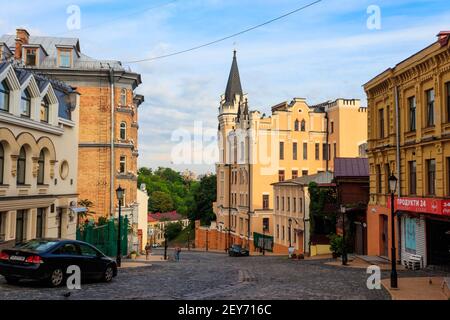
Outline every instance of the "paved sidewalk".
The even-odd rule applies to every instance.
[[[390,278],[381,280],[383,286],[390,294],[393,300],[446,300],[450,299],[450,297],[447,297],[442,288],[442,284],[444,279],[443,277],[415,277],[411,278],[398,278],[398,289],[390,289]]]

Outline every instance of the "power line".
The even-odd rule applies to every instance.
[[[122,63],[126,64],[130,64],[151,61],[165,58],[173,56],[178,55],[212,45],[226,40],[243,34],[251,31],[286,17],[303,10],[316,4],[323,0],[317,0],[287,13],[267,21],[257,25],[241,31],[233,34],[213,41],[200,45],[187,49],[179,51],[164,55],[138,60],[128,61]]]

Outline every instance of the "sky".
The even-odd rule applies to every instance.
[[[450,8],[447,0],[324,0],[290,16],[234,38],[197,50],[167,58],[137,63],[128,62],[164,55],[194,47],[241,31],[306,5],[315,0],[138,0],[134,1],[116,0],[14,0],[0,10],[0,29],[2,33],[14,34],[17,27],[24,27],[33,35],[79,37],[82,52],[94,58],[119,60],[142,75],[143,84],[135,91],[145,96],[145,102],[139,109],[139,155],[138,165],[155,168],[159,166],[170,167],[180,171],[188,169],[198,174],[214,171],[213,161],[202,156],[203,151],[214,149],[218,123],[217,119],[220,95],[224,93],[234,50],[236,50],[243,90],[248,96],[250,109],[269,114],[271,106],[296,97],[305,97],[310,105],[338,98],[358,98],[366,107],[366,99],[362,85],[378,74],[434,42],[439,31],[450,30]],[[193,156],[181,159],[172,156],[180,145],[181,137],[194,139],[198,142],[192,150]],[[69,29],[66,21],[74,17],[70,5],[79,6],[80,29]],[[380,19],[374,20],[373,6],[379,7]]]

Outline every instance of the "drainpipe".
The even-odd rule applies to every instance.
[[[110,137],[111,135],[110,144],[110,214],[113,218],[115,214],[114,207],[114,174],[115,170],[114,143],[115,131],[114,133],[115,123],[115,98],[114,89],[115,91],[114,82],[114,69],[110,65],[109,73],[110,77],[111,107],[111,120]]]
[[[398,86],[395,86],[395,97],[396,119],[396,164],[398,183],[397,194],[398,192],[398,197],[401,197],[401,179],[400,160],[401,162],[400,155],[400,124],[399,99]],[[397,219],[397,231],[398,229],[397,244],[398,252],[396,253],[401,255],[401,251],[402,249],[401,247],[400,224],[400,219]],[[393,203],[390,205],[394,205]],[[397,257],[394,258],[397,259]]]

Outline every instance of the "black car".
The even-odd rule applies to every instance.
[[[108,282],[117,275],[117,266],[115,261],[106,256],[95,247],[87,243],[74,240],[50,239],[35,239],[20,244],[10,249],[5,249],[0,252],[0,274],[3,275],[8,283],[16,283],[21,279],[28,279],[44,281],[52,287],[57,287],[64,283],[64,279],[68,276],[67,272],[67,268],[72,265],[79,266],[82,280],[92,279],[101,280]]]
[[[228,249],[229,256],[249,256],[249,251],[241,246],[242,245],[233,245]]]

